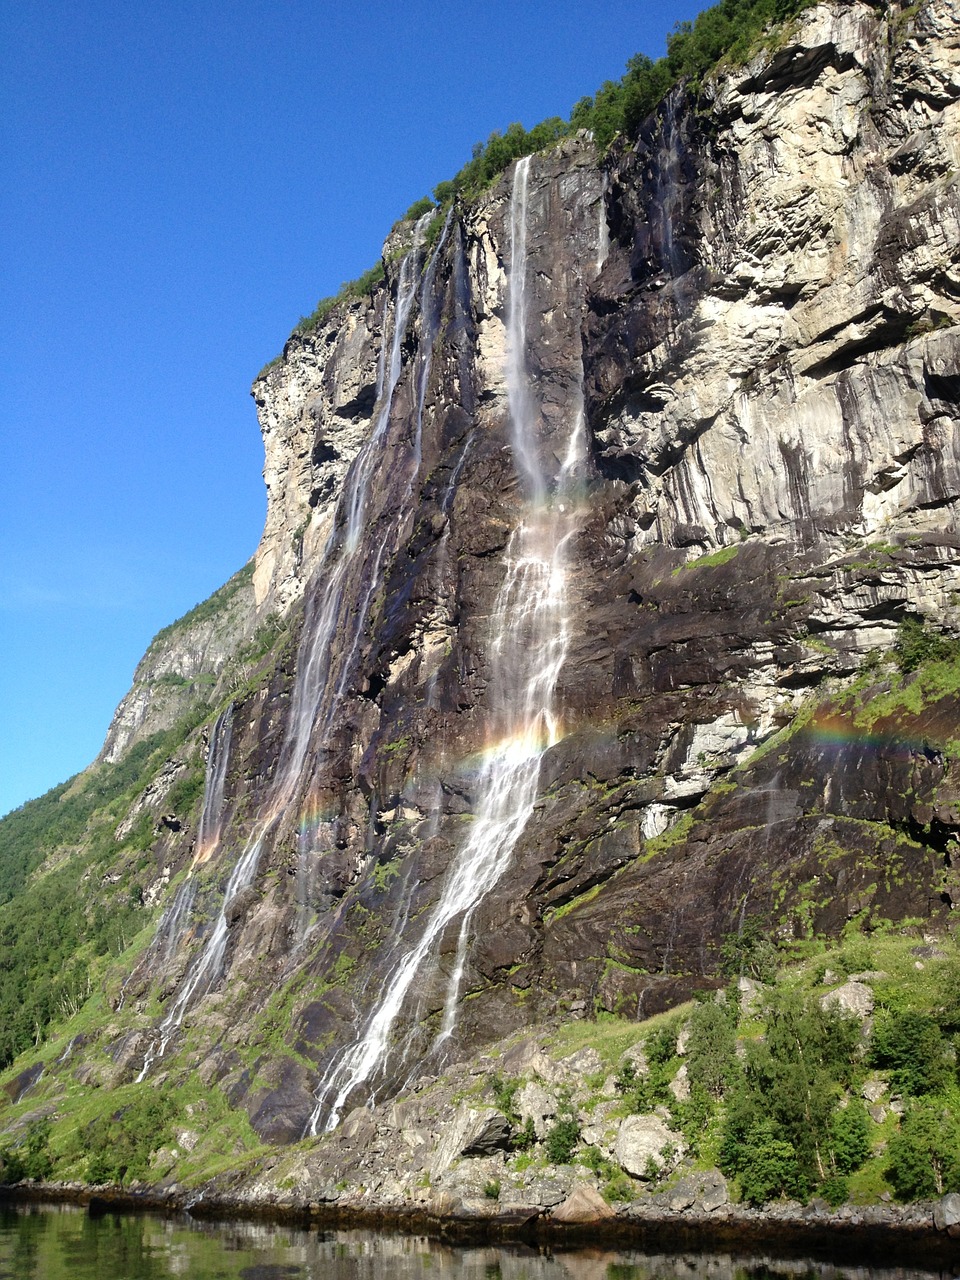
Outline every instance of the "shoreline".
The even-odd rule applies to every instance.
[[[785,1203],[761,1209],[726,1204],[723,1212],[694,1212],[647,1206],[568,1222],[535,1208],[512,1208],[483,1212],[439,1213],[416,1204],[369,1206],[279,1200],[255,1202],[227,1195],[186,1195],[181,1189],[92,1187],[77,1183],[34,1183],[0,1186],[0,1204],[74,1205],[95,1216],[113,1213],[185,1214],[203,1221],[257,1221],[324,1230],[363,1230],[427,1236],[447,1244],[544,1246],[554,1248],[633,1248],[650,1251],[743,1254],[759,1251],[785,1259],[800,1258],[875,1266],[922,1265],[932,1267],[960,1261],[960,1228],[937,1228],[934,1202],[903,1205],[822,1207]]]

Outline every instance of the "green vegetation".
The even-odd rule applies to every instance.
[[[221,587],[205,600],[199,603],[178,619],[160,630],[153,638],[147,652],[174,635],[190,626],[216,617],[240,590],[252,581],[253,569],[252,559]]]
[[[359,277],[354,280],[343,283],[337,294],[322,298],[313,312],[309,315],[300,319],[293,332],[300,334],[308,334],[318,327],[338,304],[361,298],[374,292],[385,279],[385,268],[380,260]]]
[[[82,1139],[87,1158],[87,1181],[93,1184],[108,1183],[118,1185],[136,1179],[144,1180],[149,1176],[151,1155],[167,1141],[175,1109],[173,1098],[166,1091],[151,1089],[142,1093],[131,1103],[109,1116],[97,1117],[83,1132]]]
[[[579,1140],[580,1132],[579,1125],[570,1100],[569,1095],[561,1095],[558,1107],[558,1115],[546,1136],[545,1143],[546,1153],[552,1164],[559,1165],[570,1163]]]
[[[925,663],[956,663],[960,657],[960,639],[944,636],[927,628],[921,620],[908,616],[900,623],[894,649],[894,656],[901,673],[913,672]]]
[[[444,206],[457,197],[471,199],[492,183],[513,159],[542,150],[581,129],[591,130],[600,149],[605,150],[618,133],[632,134],[678,82],[688,81],[695,90],[721,62],[740,64],[753,52],[767,27],[788,20],[813,4],[813,0],[723,0],[699,15],[694,22],[680,23],[668,38],[666,56],[655,61],[640,53],[629,59],[624,76],[618,81],[607,81],[593,97],[584,97],[575,104],[567,122],[555,116],[526,131],[520,123],[512,123],[505,132],[494,131],[485,143],[476,143],[471,160],[450,180],[439,184],[433,193],[439,205]]]
[[[49,1147],[49,1140],[52,1126],[49,1118],[44,1117],[32,1121],[27,1125],[23,1142],[17,1147],[6,1146],[0,1147],[0,1182],[13,1183],[27,1178],[41,1180],[49,1177],[54,1169]]]
[[[765,982],[744,995],[736,984],[641,1024],[617,1017],[566,1025],[554,1031],[550,1053],[555,1059],[590,1045],[606,1064],[615,1063],[613,1108],[608,1065],[583,1081],[592,1096],[559,1096],[556,1120],[539,1142],[528,1125],[512,1141],[516,1173],[535,1164],[579,1161],[596,1173],[608,1201],[630,1201],[639,1186],[600,1149],[584,1145],[575,1114],[602,1104],[613,1127],[627,1114],[669,1114],[671,1127],[682,1135],[687,1151],[682,1169],[718,1167],[730,1178],[733,1197],[758,1206],[781,1197],[863,1204],[894,1195],[904,1202],[960,1189],[960,948],[951,940],[930,951],[929,938],[923,948],[926,962],[917,968],[918,930],[906,923],[862,935],[854,931],[838,943],[813,942],[760,948],[758,930],[748,922],[728,954],[741,961],[763,950]],[[864,1021],[830,998],[830,991],[852,973],[868,976],[876,1002],[874,1021]],[[522,1080],[491,1079],[496,1104],[516,1122],[514,1100]],[[650,1165],[644,1183],[653,1189],[669,1176]]]
[[[726,547],[722,547],[711,553],[705,554],[674,569],[673,577],[687,570],[715,567],[728,563],[738,555],[739,545],[732,545]]]
[[[150,736],[134,746],[117,764],[100,764],[0,821],[0,1068],[30,1046],[40,1044],[52,1023],[76,1014],[112,957],[123,951],[141,927],[142,889],[135,867],[154,839],[154,815],[145,810],[122,840],[114,832],[135,797],[210,711],[203,703],[171,729]],[[203,768],[197,762],[170,788],[169,807],[184,815],[199,802],[203,785]]]

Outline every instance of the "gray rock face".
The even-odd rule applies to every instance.
[[[516,1100],[516,1110],[522,1121],[532,1120],[535,1133],[540,1139],[546,1136],[557,1113],[557,1097],[555,1091],[534,1080],[525,1084],[518,1094]]]
[[[431,1160],[431,1174],[439,1177],[458,1157],[485,1156],[507,1148],[511,1129],[508,1120],[494,1108],[487,1107],[475,1108],[464,1103],[460,1106],[449,1124],[441,1135]]]
[[[934,1204],[934,1223],[938,1231],[945,1231],[960,1225],[960,1196],[956,1193],[948,1193]]]
[[[681,1136],[666,1125],[657,1115],[627,1116],[621,1121],[614,1148],[614,1154],[621,1167],[634,1176],[643,1179],[650,1177],[652,1172],[659,1174],[672,1170],[676,1166],[686,1149]]]
[[[820,1003],[824,1008],[835,1007],[852,1014],[861,1020],[868,1018],[873,1013],[874,1001],[872,990],[864,983],[851,980],[821,997]]]

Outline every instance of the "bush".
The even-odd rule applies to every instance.
[[[893,1089],[908,1096],[921,1096],[942,1091],[950,1081],[953,1071],[947,1055],[949,1048],[935,1019],[914,1009],[886,1014],[877,1020],[870,1051],[869,1060],[872,1065],[889,1070]]]
[[[88,1152],[87,1180],[94,1184],[110,1183],[121,1184],[136,1179],[145,1179],[150,1173],[150,1157],[166,1140],[175,1109],[172,1099],[161,1091],[151,1088],[112,1116],[98,1118],[87,1128],[84,1141]]]
[[[433,200],[425,196],[412,204],[403,216],[403,221],[417,220],[435,207]]]
[[[828,1204],[835,1208],[840,1206],[848,1199],[849,1187],[848,1179],[840,1175],[834,1175],[824,1180],[819,1189],[819,1193]]]
[[[906,616],[899,625],[894,648],[894,656],[900,671],[905,674],[913,671],[926,662],[953,662],[960,658],[960,641],[929,630],[921,619]]]
[[[570,1114],[559,1116],[548,1133],[545,1142],[548,1158],[552,1164],[561,1165],[570,1163],[579,1139],[579,1126],[577,1120]]]
[[[523,1126],[514,1132],[511,1138],[511,1148],[515,1151],[522,1152],[529,1151],[536,1143],[537,1139],[534,1124],[532,1117],[528,1116],[524,1122]]]
[[[0,1147],[0,1183],[9,1185],[25,1179],[45,1180],[53,1173],[53,1160],[49,1150],[49,1138],[52,1124],[49,1118],[42,1117],[27,1124],[24,1140],[18,1148]]]
[[[775,1198],[786,1195],[804,1197],[806,1186],[800,1171],[795,1150],[791,1144],[776,1136],[773,1124],[768,1121],[758,1121],[747,1131],[736,1171],[741,1193],[744,1199],[753,1205],[760,1206]]]
[[[851,1174],[861,1167],[870,1154],[869,1121],[863,1102],[857,1098],[851,1100],[846,1107],[836,1110],[831,1123],[831,1147],[834,1167],[839,1175]]]
[[[960,1189],[960,1125],[955,1114],[947,1107],[933,1100],[913,1103],[904,1116],[899,1131],[890,1142],[887,1175],[901,1201],[925,1198]]]
[[[728,977],[736,978],[747,976],[764,983],[772,982],[776,974],[778,959],[777,947],[765,934],[761,923],[756,917],[750,917],[743,921],[735,933],[728,934],[721,946],[721,972]]]

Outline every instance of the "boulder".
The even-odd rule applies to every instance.
[[[537,1137],[542,1139],[546,1136],[557,1113],[557,1098],[554,1091],[537,1081],[530,1081],[522,1087],[516,1095],[515,1102],[517,1113],[524,1123],[528,1118],[532,1120]]]
[[[725,1177],[717,1169],[703,1175],[698,1203],[698,1207],[705,1212],[714,1212],[729,1202],[729,1192]]]
[[[673,1097],[679,1102],[688,1100],[690,1096],[690,1087],[686,1062],[679,1069],[675,1077],[668,1083],[668,1088]]]
[[[836,1007],[852,1014],[862,1021],[871,1016],[874,1006],[874,997],[871,989],[863,983],[850,980],[841,986],[821,997],[820,1002],[824,1009]]]
[[[947,1193],[935,1204],[933,1213],[935,1227],[941,1232],[960,1225],[960,1194],[954,1193]]]
[[[497,1151],[506,1149],[509,1144],[510,1122],[494,1107],[474,1107],[464,1102],[459,1105],[451,1121],[440,1137],[431,1162],[431,1175],[436,1178],[447,1169],[454,1160],[463,1157],[490,1155]]]
[[[614,1157],[624,1170],[634,1176],[643,1179],[662,1174],[675,1168],[686,1149],[681,1136],[669,1128],[659,1116],[650,1114],[639,1116],[629,1116],[622,1120],[614,1147]]]
[[[603,1155],[610,1158],[619,1128],[619,1121],[610,1117],[619,1105],[613,1101],[596,1105],[591,1113],[581,1112],[579,1117],[581,1126],[581,1139],[586,1145],[597,1147]]]
[[[741,1011],[744,1016],[748,1016],[756,1009],[762,994],[763,989],[762,984],[744,976],[740,976],[737,984],[739,993]]]
[[[575,1186],[563,1202],[553,1210],[552,1217],[555,1221],[580,1224],[589,1223],[614,1217],[615,1213],[596,1189],[584,1183]]]
[[[865,1082],[861,1089],[861,1095],[868,1103],[878,1103],[887,1091],[887,1084],[878,1078],[872,1077]]]

